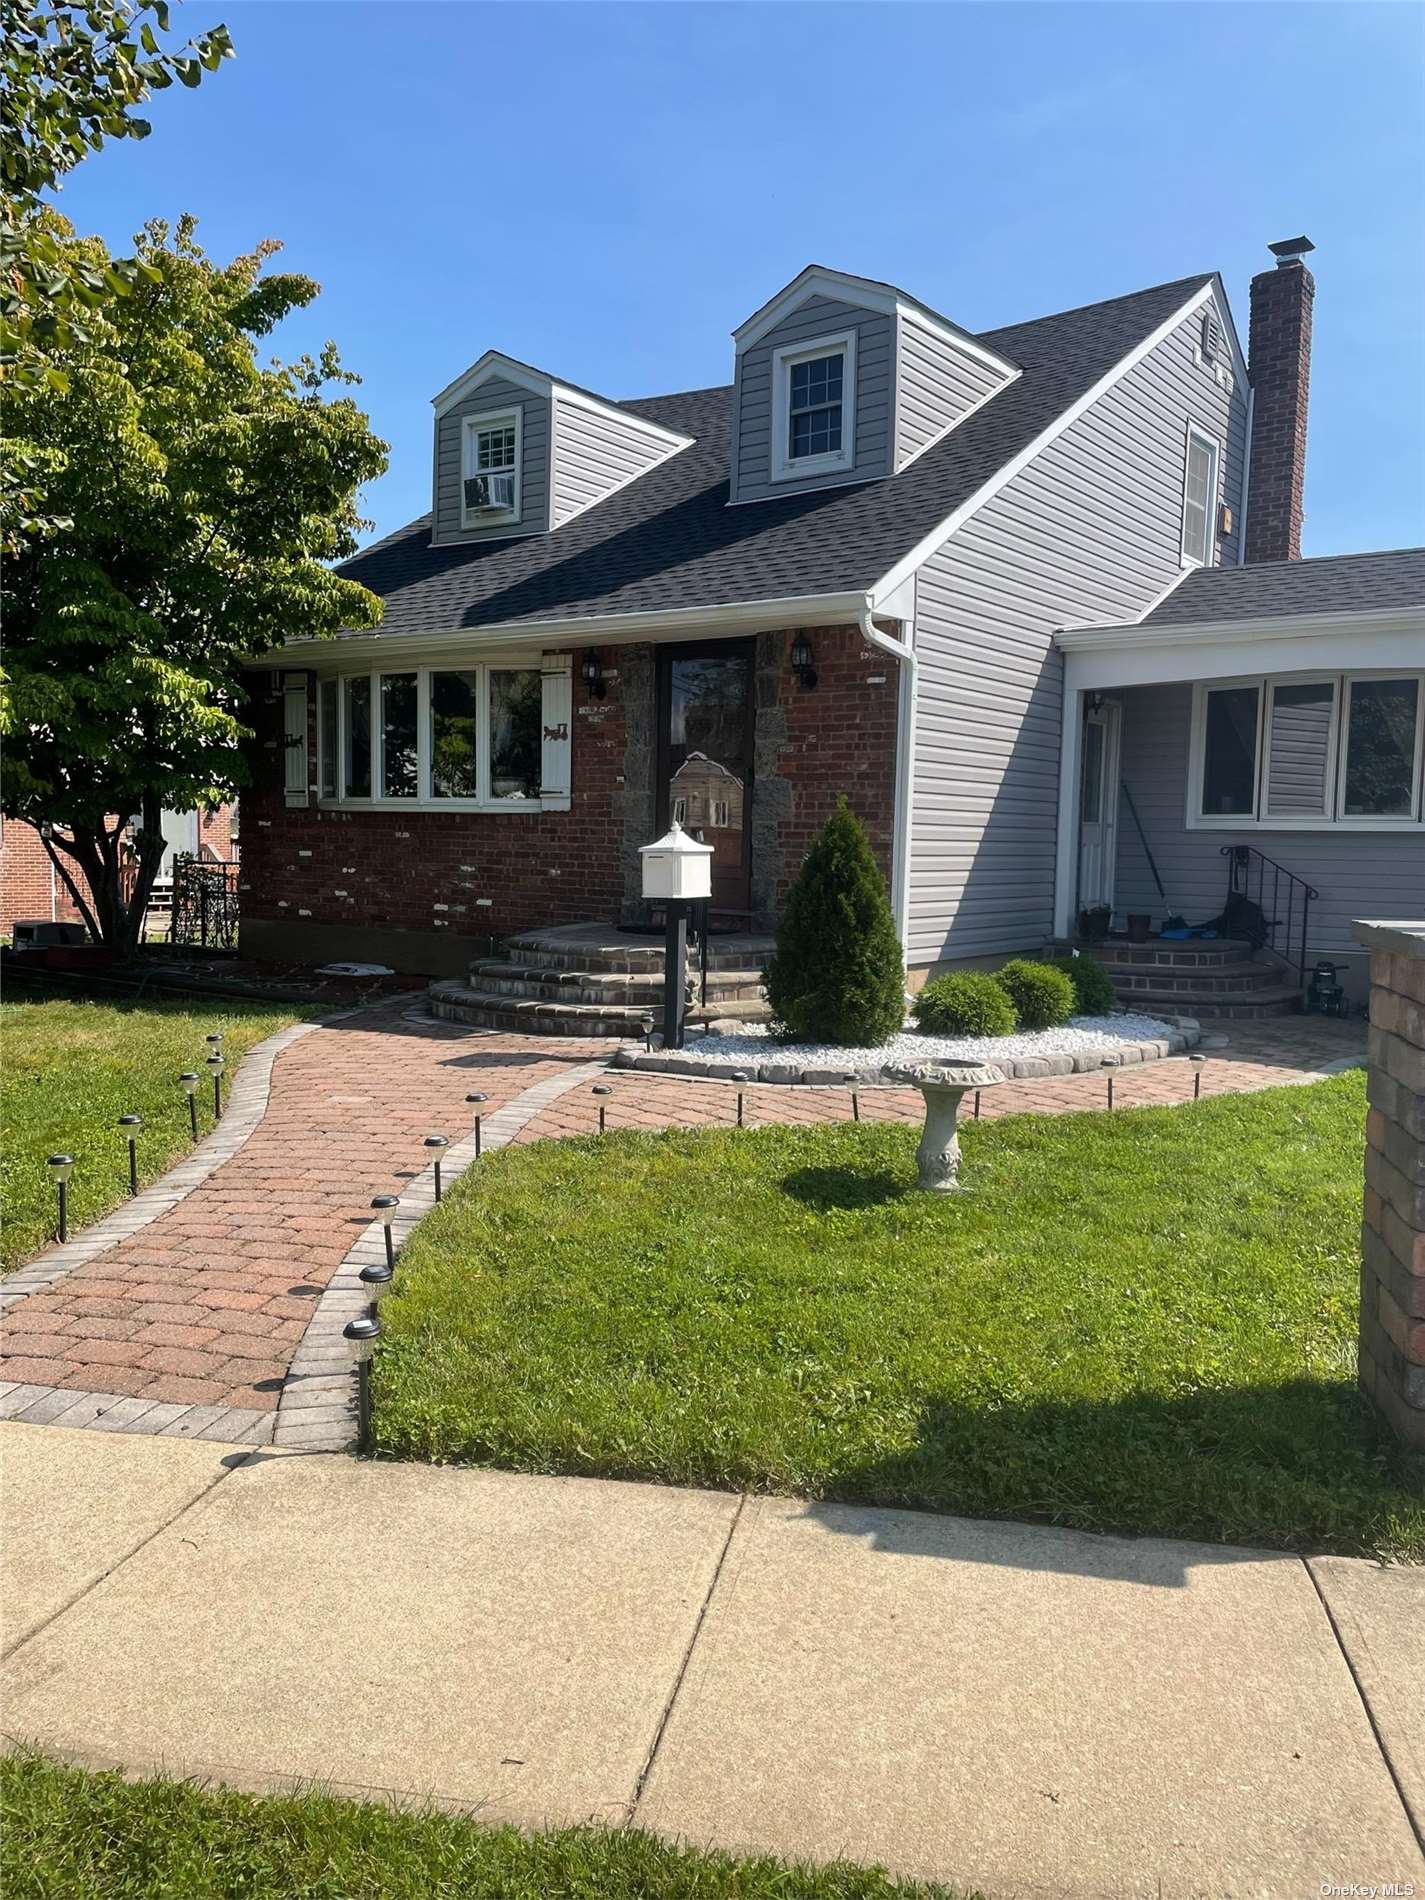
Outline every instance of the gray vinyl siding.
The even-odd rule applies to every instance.
[[[739,353],[735,375],[732,499],[745,501],[881,477],[891,474],[893,431],[894,320],[891,316],[819,297],[807,301],[753,346]],[[777,349],[852,330],[857,332],[854,468],[821,475],[776,482],[771,480],[773,354]]]
[[[1265,812],[1272,817],[1321,815],[1329,792],[1332,732],[1336,719],[1336,707],[1329,687],[1301,687],[1299,696],[1289,681],[1280,693],[1270,696],[1267,712],[1270,745],[1264,796]]]
[[[1229,396],[1192,358],[1200,320],[1195,313],[1031,462],[920,568],[915,629],[920,675],[915,765],[909,949],[912,964],[1037,950],[1052,933],[1063,666],[1051,638],[1066,622],[1127,620],[1141,612],[1179,573],[1186,423],[1190,419],[1225,440],[1223,492],[1240,517],[1243,434],[1229,414],[1246,400],[1240,387]],[[1235,544],[1227,542],[1219,558],[1235,560]]]
[[[1010,377],[1008,372],[988,366],[952,339],[938,335],[910,318],[899,320],[896,386],[896,467],[898,471],[930,442],[948,429]]]
[[[468,397],[437,419],[435,447],[435,541],[473,542],[504,536],[542,532],[548,528],[550,403],[526,388],[497,378],[482,382]],[[479,528],[462,528],[461,496],[463,423],[465,417],[505,409],[522,409],[521,482],[521,518],[517,524],[501,523]]]
[[[645,472],[668,455],[670,443],[624,424],[616,417],[562,401],[556,404],[555,422],[553,527],[560,525],[629,480]]]
[[[1385,915],[1425,915],[1425,826],[1399,831],[1273,829],[1250,826],[1237,830],[1189,830],[1186,815],[1192,694],[1190,683],[1128,689],[1113,695],[1122,702],[1121,777],[1129,790],[1166,892],[1160,896],[1127,802],[1120,801],[1114,908],[1121,918],[1131,910],[1150,914],[1156,923],[1176,911],[1191,924],[1204,923],[1221,912],[1227,888],[1228,867],[1223,846],[1247,844],[1318,889],[1309,911],[1308,955],[1352,960],[1359,989],[1364,956],[1350,938],[1354,919]],[[1270,871],[1263,894],[1269,914],[1285,915],[1285,886],[1279,887],[1275,912]]]

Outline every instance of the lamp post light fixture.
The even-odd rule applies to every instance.
[[[1188,1058],[1193,1069],[1194,1077],[1193,1100],[1200,1099],[1201,1094],[1203,1071],[1206,1061],[1206,1057],[1200,1054],[1193,1054]]]
[[[425,1138],[423,1144],[426,1150],[430,1152],[433,1165],[434,1187],[434,1199],[437,1204],[441,1202],[442,1194],[441,1159],[443,1151],[449,1146],[448,1138],[438,1133]]]
[[[475,1158],[480,1159],[482,1150],[482,1136],[481,1127],[483,1106],[488,1098],[485,1093],[476,1091],[466,1095],[466,1103],[475,1106],[474,1128],[475,1138]]]
[[[736,1125],[740,1130],[744,1125],[744,1101],[745,1087],[749,1079],[747,1073],[743,1071],[738,1071],[734,1073],[733,1079],[736,1090]]]
[[[853,1073],[848,1073],[843,1078],[844,1085],[849,1089],[852,1108],[853,1121],[859,1123],[861,1118],[859,1104],[859,1086],[857,1076]]]
[[[58,1240],[63,1245],[67,1240],[67,1184],[75,1163],[72,1155],[62,1153],[49,1155],[46,1163],[57,1186],[58,1204]]]
[[[196,1094],[200,1079],[197,1073],[192,1071],[185,1071],[179,1075],[178,1080],[185,1093],[187,1098],[191,1135],[194,1142],[198,1141],[198,1125],[196,1103]]]
[[[1100,1070],[1105,1073],[1107,1084],[1107,1107],[1111,1111],[1114,1107],[1115,1071],[1118,1065],[1115,1059],[1106,1057],[1100,1062]]]
[[[372,1434],[371,1360],[375,1345],[381,1335],[380,1320],[372,1314],[349,1320],[342,1332],[355,1353],[358,1377],[358,1400],[359,1446],[364,1451],[370,1450]]]
[[[394,1270],[390,1264],[377,1263],[365,1266],[360,1270],[359,1277],[368,1296],[368,1317],[374,1320],[378,1317],[378,1303],[394,1282]]]
[[[394,1245],[392,1231],[392,1224],[396,1210],[400,1204],[399,1197],[389,1194],[375,1196],[370,1204],[373,1212],[382,1225],[384,1231],[386,1259],[387,1265],[394,1269]]]
[[[143,1126],[143,1119],[135,1114],[126,1114],[119,1117],[118,1124],[127,1134],[129,1189],[131,1197],[137,1195],[138,1191],[136,1148],[136,1134]]]
[[[207,1066],[212,1076],[214,1099],[214,1120],[220,1118],[222,1110],[221,1093],[221,1078],[225,1064],[225,1060],[219,1049],[207,1057]]]
[[[594,1084],[590,1093],[598,1100],[598,1128],[600,1135],[606,1134],[606,1114],[607,1098],[611,1096],[612,1090],[608,1084]]]

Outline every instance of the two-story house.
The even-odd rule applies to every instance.
[[[679,812],[714,844],[714,909],[728,928],[769,931],[809,840],[843,791],[867,827],[886,877],[913,984],[945,965],[993,962],[1074,935],[1083,912],[1203,924],[1222,911],[1230,874],[1265,914],[1269,941],[1254,967],[1214,984],[1242,1007],[1290,1007],[1307,958],[1356,961],[1348,923],[1363,912],[1424,912],[1425,551],[1299,559],[1313,283],[1299,239],[1252,283],[1249,366],[1219,277],[1204,274],[976,336],[894,286],[811,265],[737,327],[731,386],[615,402],[491,350],[434,397],[432,510],[344,566],[385,601],[378,631],[286,646],[254,689],[260,781],[248,799],[242,943],[256,955],[373,959],[414,973],[456,973],[487,938],[547,926],[642,924],[637,852]],[[471,1019],[555,1027],[559,980],[499,984],[484,963],[470,980]]]

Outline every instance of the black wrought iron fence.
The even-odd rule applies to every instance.
[[[174,858],[170,941],[177,944],[230,949],[236,944],[239,912],[238,893],[239,864],[235,861],[213,861],[182,853]]]

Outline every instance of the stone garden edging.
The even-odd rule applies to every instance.
[[[726,1083],[742,1075],[750,1083],[819,1087],[843,1085],[850,1076],[863,1086],[905,1087],[904,1063],[806,1068],[787,1062],[698,1061],[691,1056],[641,1052],[633,1045],[624,1044],[612,1057],[610,1067],[673,1075],[686,1079]],[[1021,1056],[998,1059],[990,1055],[973,1058],[927,1057],[926,1067],[947,1068],[961,1062],[987,1063],[1001,1071],[1006,1080],[1041,1079],[1097,1071],[1107,1063],[1122,1067],[1167,1058],[1197,1046],[1202,1030],[1196,1018],[1178,1017],[1178,1027],[1169,1037],[1113,1043],[1072,1055]]]

